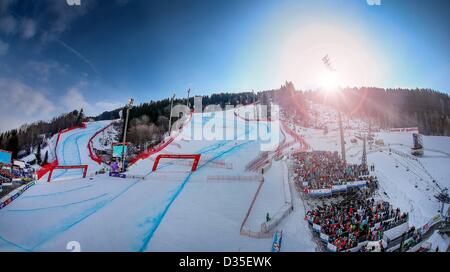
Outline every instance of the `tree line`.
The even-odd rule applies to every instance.
[[[442,93],[429,89],[404,89],[400,88],[392,89],[386,89],[370,87],[363,87],[361,88],[347,88],[331,94],[327,94],[323,92],[305,92],[305,97],[314,101],[332,106],[349,116],[360,118],[378,127],[385,129],[396,127],[418,127],[420,133],[425,135],[450,136],[450,98],[448,94]]]
[[[381,128],[418,126],[421,133],[427,135],[443,135],[450,136],[450,100],[449,95],[429,89],[385,89],[372,87],[348,88],[331,93],[322,91],[296,90],[292,82],[287,82],[279,88],[261,92],[219,93],[201,96],[203,107],[210,105],[220,105],[223,109],[227,105],[250,104],[257,101],[268,106],[272,103],[278,104],[290,116],[304,122],[309,120],[308,101],[312,101],[334,107],[338,109],[347,115],[363,119]],[[170,99],[146,102],[132,108],[129,113],[127,134],[127,140],[133,144],[133,151],[138,152],[160,142],[169,127]],[[81,123],[85,118],[82,111],[74,111],[61,115],[48,122],[44,121],[37,122],[0,134],[0,148],[12,151],[15,158],[19,155],[27,155],[36,150],[38,146],[42,145],[44,139],[50,137],[61,130]],[[120,108],[115,110],[105,112],[92,118],[97,121],[104,120],[125,119],[127,113]],[[187,104],[187,99],[174,99],[173,104]],[[195,101],[193,96],[188,100],[192,109]],[[122,129],[125,125],[122,120]],[[177,120],[173,117],[172,122]]]
[[[41,162],[41,157],[40,151],[43,146],[45,139],[49,138],[63,129],[69,128],[82,123],[84,119],[83,108],[80,111],[76,110],[58,116],[49,121],[40,121],[29,124],[22,125],[19,129],[14,129],[0,134],[0,149],[11,151],[13,154],[13,158],[23,157],[32,153],[35,152],[39,164],[45,161],[45,157]]]

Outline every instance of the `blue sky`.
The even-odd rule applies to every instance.
[[[65,0],[0,0],[0,131],[19,126],[26,122],[51,118],[57,114],[82,107],[91,115],[118,107],[130,97],[135,98],[138,103],[167,97],[173,92],[182,97],[190,87],[194,94],[209,94],[214,92],[263,90],[277,88],[286,80],[292,80],[297,88],[318,88],[324,82],[321,59],[327,53],[338,72],[340,86],[425,87],[450,93],[450,16],[450,1],[381,0],[381,5],[368,5],[366,0],[193,0],[81,0],[81,6],[68,6]]]

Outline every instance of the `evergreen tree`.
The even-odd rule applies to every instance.
[[[81,109],[78,114],[76,122],[77,125],[81,126],[83,122],[84,117],[83,110],[84,109]]]
[[[44,165],[48,164],[48,149],[45,154],[44,159],[42,165]]]
[[[12,152],[12,155],[14,159],[17,159],[17,155],[19,151],[19,142],[17,134],[17,130],[12,130],[8,140],[7,147],[6,149]]]
[[[36,155],[36,160],[39,165],[42,163],[41,150],[41,146],[42,145],[38,144],[37,151],[35,155]]]

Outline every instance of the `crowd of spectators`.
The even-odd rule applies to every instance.
[[[311,152],[300,152],[293,155],[296,165],[294,169],[295,176],[298,183],[302,184],[307,181],[308,185],[308,189],[319,189],[330,188],[334,185],[340,185],[345,184],[348,182],[360,180],[362,176],[368,176],[369,172],[366,165],[349,164],[340,159],[338,152],[320,151],[315,151]]]
[[[394,209],[389,203],[384,201],[376,202],[373,199],[365,200],[361,198],[354,200],[345,200],[340,203],[336,204],[320,206],[307,212],[305,219],[309,222],[320,226],[320,232],[328,236],[328,242],[336,246],[338,251],[344,251],[356,247],[360,242],[367,241],[377,241],[381,240],[383,236],[383,232],[407,221],[408,217],[408,213],[401,213],[399,209]]]
[[[13,179],[32,180],[34,179],[35,175],[35,171],[33,168],[29,167],[22,168],[15,166],[12,167],[10,166],[5,167],[4,165],[0,165],[0,179],[5,182],[8,181],[12,181]]]

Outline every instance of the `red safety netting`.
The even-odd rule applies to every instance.
[[[113,125],[112,123],[98,131],[89,139],[88,144],[87,146],[89,151],[89,155],[91,159],[99,164],[101,164],[102,160],[93,150],[92,146],[92,142],[95,137],[99,134],[101,133],[108,128]]]
[[[73,126],[73,127],[61,130],[58,134],[56,142],[54,149],[55,156],[55,160],[52,162],[45,165],[40,169],[36,172],[37,176],[37,180],[41,178],[51,170],[55,167],[59,165],[56,149],[60,139],[61,135],[70,131],[80,128],[86,128],[86,124],[84,123],[81,125],[77,126]]]

